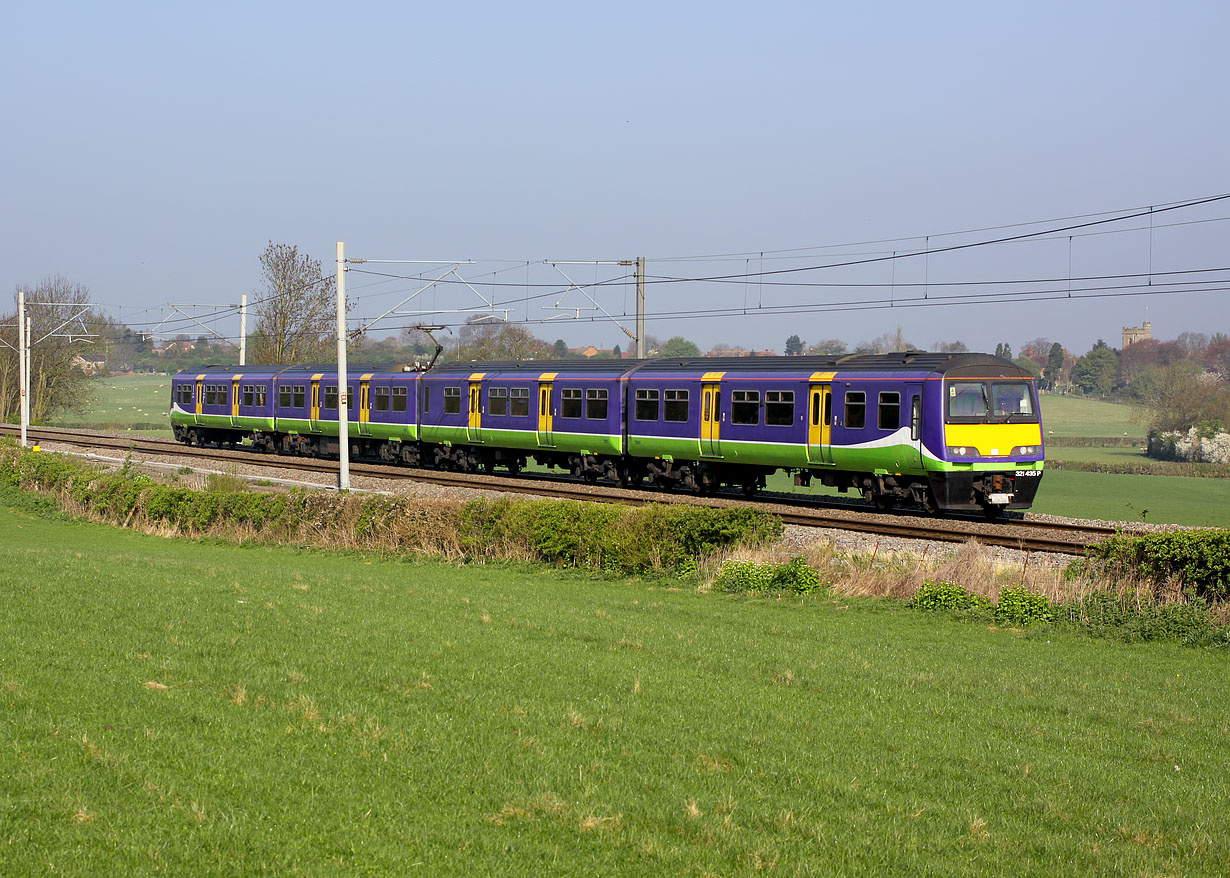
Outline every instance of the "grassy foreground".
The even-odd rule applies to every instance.
[[[101,526],[38,518],[11,492],[0,495],[0,742],[0,873],[354,872],[448,874],[731,874],[774,868],[785,874],[1220,873],[1230,859],[1230,777],[1224,654],[1186,648],[1029,636],[917,614],[886,601],[744,599],[672,590],[667,583],[595,581],[532,568],[468,567],[167,540]]]

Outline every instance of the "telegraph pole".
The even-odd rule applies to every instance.
[[[240,334],[239,357],[239,365],[242,366],[246,365],[246,335],[248,294],[243,294],[241,298],[240,311]]]
[[[18,319],[19,388],[20,446],[28,447],[27,435],[28,425],[28,361],[26,351],[29,341],[27,332],[25,310],[25,291],[19,288],[18,293],[19,310]]]
[[[339,439],[339,490],[350,490],[349,466],[349,431],[348,420],[347,353],[345,291],[345,273],[347,269],[344,253],[344,242],[337,242],[336,247],[338,360],[338,417]]]
[[[645,292],[644,288],[645,276],[645,257],[637,257],[636,262],[636,338],[637,346],[636,355],[638,359],[644,359],[645,355]]]

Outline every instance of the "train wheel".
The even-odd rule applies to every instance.
[[[928,487],[923,495],[922,506],[925,512],[930,515],[938,515],[940,510],[933,491]]]
[[[895,498],[889,495],[877,493],[872,496],[873,503],[876,510],[881,513],[888,513],[893,510],[895,503]]]

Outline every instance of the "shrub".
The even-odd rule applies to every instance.
[[[1133,573],[1160,586],[1173,578],[1195,595],[1214,599],[1230,597],[1230,529],[1181,531],[1135,536],[1119,535],[1090,548],[1090,556],[1099,560],[1114,573]]]
[[[819,589],[822,584],[818,573],[810,567],[802,557],[797,557],[788,562],[779,564],[768,563],[763,564],[747,560],[728,560],[723,563],[713,584],[718,590],[728,592],[783,590],[803,594]]]
[[[913,608],[928,611],[962,611],[986,609],[990,607],[990,602],[985,598],[971,592],[950,580],[926,580],[918,589],[907,605]]]
[[[1230,630],[1218,627],[1203,602],[1157,604],[1150,601],[1140,603],[1136,597],[1105,591],[1095,591],[1079,600],[1068,602],[1056,608],[1059,620],[1082,629],[1091,635],[1129,641],[1169,640],[1192,645],[1213,645],[1224,646],[1230,644]]]
[[[995,619],[1002,623],[1020,626],[1028,626],[1033,624],[1051,622],[1055,616],[1054,610],[1050,602],[1045,596],[1031,592],[1022,586],[1003,588],[993,611]]]

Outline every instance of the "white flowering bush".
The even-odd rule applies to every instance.
[[[1149,435],[1148,455],[1160,459],[1207,463],[1230,464],[1230,433],[1224,432],[1203,433],[1195,426],[1184,432],[1165,432]]]

